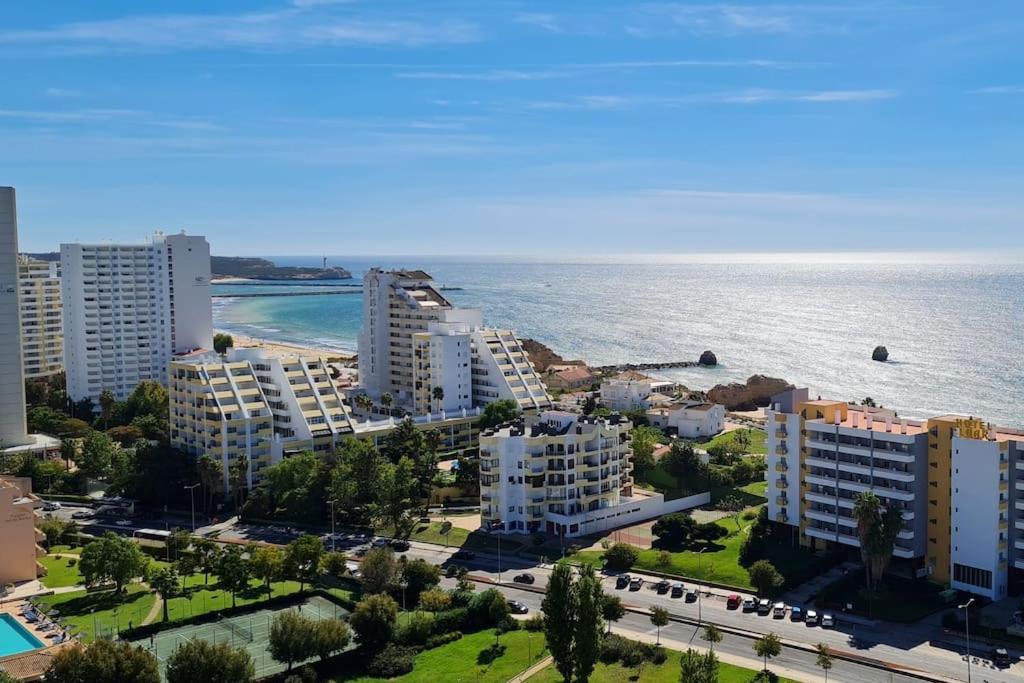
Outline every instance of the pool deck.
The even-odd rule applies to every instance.
[[[0,613],[10,614],[18,623],[40,641],[44,643],[44,647],[10,655],[0,658],[0,669],[19,680],[28,681],[40,680],[52,661],[53,657],[59,650],[76,642],[73,640],[54,645],[47,636],[52,635],[61,631],[43,631],[38,624],[29,623],[21,614],[21,607],[30,603],[22,600],[7,602],[6,600],[0,608]]]

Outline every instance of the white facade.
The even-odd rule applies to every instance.
[[[647,416],[652,425],[664,430],[673,430],[682,438],[694,439],[711,437],[723,431],[725,419],[725,407],[719,404],[693,402],[689,403],[669,404],[661,407],[648,409]]]
[[[1006,597],[1008,584],[1009,506],[1009,441],[967,439],[955,435],[952,455],[951,566],[952,587],[998,600]]]
[[[13,187],[0,187],[0,449],[32,443],[27,431],[19,302],[18,235],[15,192]]]
[[[659,392],[669,390],[675,386],[672,382],[648,379],[622,379],[614,378],[602,382],[600,387],[601,405],[615,411],[625,411],[637,408],[646,409],[653,407],[652,396]]]
[[[51,376],[63,370],[63,332],[59,262],[36,261],[22,255],[19,259],[19,287],[22,349],[25,379]]]
[[[210,250],[205,237],[180,234],[166,236],[157,232],[149,243],[140,245],[61,244],[61,261],[65,365],[69,397],[74,401],[89,397],[96,403],[103,389],[110,389],[118,400],[123,400],[143,379],[166,383],[168,362],[173,355],[212,346],[212,310],[210,296]]]

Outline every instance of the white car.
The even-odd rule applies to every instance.
[[[62,506],[59,502],[53,501],[46,501],[43,505],[43,511],[56,511],[60,510]]]
[[[818,621],[818,613],[814,610],[807,610],[805,618],[805,624],[808,626],[812,626],[817,625]]]
[[[773,618],[781,619],[785,617],[786,611],[786,607],[785,603],[781,602],[776,602],[773,607]]]
[[[742,612],[754,612],[757,608],[757,604],[756,600],[752,597],[747,597],[743,599],[742,606]]]
[[[120,519],[115,522],[116,525],[122,527],[132,526],[132,521],[128,519]]]
[[[835,625],[835,620],[832,614],[828,613],[823,613],[821,617],[821,626],[824,628],[833,628]]]

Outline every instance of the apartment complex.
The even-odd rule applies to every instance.
[[[124,399],[142,380],[167,381],[167,365],[173,355],[212,346],[212,312],[210,294],[210,249],[204,237],[181,234],[167,235],[157,232],[148,243],[139,245],[83,244],[61,244],[61,294],[63,302],[64,356],[68,394],[73,401],[89,397],[96,403],[103,389],[110,389],[118,400]]]
[[[45,568],[36,559],[46,554],[43,548],[38,545],[45,537],[36,527],[38,515],[36,511],[42,504],[40,500],[32,494],[31,479],[26,477],[0,476],[0,547],[4,548],[0,556],[0,585],[33,580],[46,573]]]
[[[211,351],[196,352],[177,357],[169,365],[170,428],[172,445],[198,458],[207,454],[221,463],[226,490],[232,465],[244,454],[248,463],[248,485],[259,484],[261,471],[289,454],[305,451],[323,452],[334,450],[342,437],[353,433],[353,423],[341,393],[333,381],[326,363],[320,358],[279,358],[257,349],[230,349],[226,358]]]
[[[0,187],[0,450],[32,443],[27,431],[19,303],[18,236],[15,191],[13,187]]]
[[[646,414],[652,426],[674,433],[680,437],[690,439],[701,439],[713,436],[723,431],[725,423],[725,410],[724,405],[698,401],[675,401],[647,409]]]
[[[469,410],[500,399],[514,399],[524,410],[542,410],[551,406],[550,397],[514,332],[484,327],[480,310],[458,308],[445,298],[430,276],[422,271],[386,271],[371,269],[364,277],[364,322],[358,345],[360,387],[374,399],[389,393],[398,405],[417,414],[426,414],[436,410],[447,412]]]
[[[35,260],[23,255],[19,259],[19,303],[21,323],[21,341],[25,379],[50,376],[63,370],[63,331],[59,263]]]
[[[537,415],[529,415],[480,433],[481,518],[484,528],[499,533],[547,533],[565,536],[576,536],[619,525],[635,506],[632,496],[630,421],[616,414],[600,418],[559,411],[545,411]]]
[[[770,520],[792,527],[804,545],[822,549],[837,545],[859,548],[857,523],[852,514],[857,494],[872,490],[886,506],[900,509],[905,523],[896,540],[894,556],[907,561],[919,576],[994,599],[1004,598],[1012,582],[1020,581],[1015,570],[1024,569],[1024,431],[995,428],[973,417],[945,416],[922,421],[899,418],[890,411],[829,400],[809,400],[806,388],[775,395],[767,412],[768,508]],[[1011,523],[1014,530],[1014,549],[1010,550]]]

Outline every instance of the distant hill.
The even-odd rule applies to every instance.
[[[60,252],[48,252],[46,253],[25,253],[23,255],[38,261],[55,262],[60,262]]]
[[[277,266],[271,261],[263,258],[211,256],[211,270],[214,278],[232,277],[247,278],[261,280],[302,280],[325,279],[351,279],[351,273],[346,269],[339,267],[316,268],[312,267]]]

